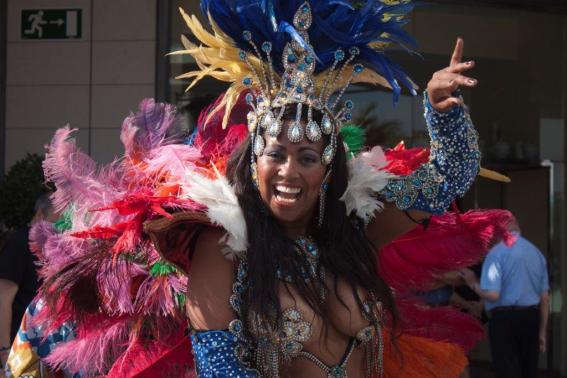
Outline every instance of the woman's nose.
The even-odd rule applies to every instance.
[[[296,178],[299,175],[297,163],[294,158],[290,156],[291,157],[288,157],[284,164],[283,163],[280,167],[280,174],[283,178],[290,179]]]

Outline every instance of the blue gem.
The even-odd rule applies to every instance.
[[[248,93],[245,98],[245,99],[247,103],[247,104],[251,104],[253,101],[253,95],[249,93]]]
[[[301,87],[297,87],[296,90],[296,92],[301,94],[302,93],[304,92],[302,88]]]
[[[352,109],[354,105],[352,101],[351,100],[347,100],[345,103],[345,107],[348,109]]]
[[[298,65],[298,69],[301,71],[305,71],[307,68],[306,64],[304,63],[302,63]]]
[[[364,69],[364,66],[360,64],[356,64],[354,67],[354,72],[357,74],[361,73]]]
[[[313,62],[313,57],[310,55],[309,55],[305,58],[305,62],[308,64],[312,64]]]
[[[285,85],[287,89],[292,88],[293,85],[291,81],[290,80],[286,80]]]
[[[352,115],[349,111],[349,113],[346,113],[345,116],[345,120],[349,121],[352,120]]]
[[[304,28],[305,26],[305,22],[303,21],[299,21],[299,26],[300,28]]]
[[[287,58],[287,59],[289,63],[293,63],[296,62],[297,58],[294,54],[289,54]]]
[[[243,80],[243,84],[247,86],[250,86],[252,83],[252,79],[249,77],[245,77]]]
[[[354,46],[350,48],[349,51],[351,55],[358,55],[360,53],[360,49],[358,47]]]
[[[244,30],[242,36],[243,34],[243,38],[247,41],[250,41],[252,38],[251,32],[247,30]]]
[[[310,9],[309,5],[305,4],[302,8],[302,12],[304,13],[308,13],[310,10]]]
[[[242,58],[242,60],[246,59],[247,55],[246,52],[242,51],[240,51],[239,56],[241,60]]]
[[[340,61],[342,61],[344,59],[345,55],[343,50],[340,49],[335,51],[335,60]]]
[[[272,48],[272,44],[269,42],[264,42],[262,45],[262,50],[267,53],[271,52]]]

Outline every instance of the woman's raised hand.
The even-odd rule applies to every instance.
[[[430,104],[439,112],[447,112],[457,105],[462,103],[462,99],[458,93],[458,89],[462,86],[467,87],[473,87],[477,85],[477,80],[463,75],[462,73],[473,68],[476,62],[472,61],[462,62],[463,49],[464,43],[462,39],[458,37],[455,47],[449,66],[434,73],[427,86],[427,92]]]

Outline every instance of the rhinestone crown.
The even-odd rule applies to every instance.
[[[334,52],[334,61],[318,93],[314,80],[317,57],[313,48],[309,43],[308,31],[313,21],[310,3],[304,2],[294,15],[293,24],[299,35],[286,45],[282,56],[284,72],[279,83],[277,82],[271,56],[272,44],[264,41],[259,48],[253,41],[250,31],[243,31],[243,37],[251,45],[256,57],[262,62],[260,72],[251,64],[250,57],[245,51],[240,51],[240,57],[250,67],[253,77],[244,77],[243,84],[250,89],[246,95],[246,101],[252,108],[247,117],[248,127],[252,141],[252,160],[255,168],[255,156],[262,155],[265,145],[264,134],[277,138],[283,130],[282,118],[286,109],[292,106],[296,107],[295,121],[288,128],[287,137],[293,143],[298,143],[306,138],[311,142],[318,142],[324,135],[328,136],[329,144],[324,148],[321,158],[323,164],[329,166],[332,162],[337,148],[337,134],[343,124],[352,119],[353,102],[347,99],[339,111],[335,111],[346,90],[356,75],[360,74],[365,68],[360,64],[350,65],[361,51],[356,47],[349,48],[348,56],[342,48]],[[324,116],[319,124],[313,119],[313,108]],[[337,88],[337,83],[342,82],[344,74],[350,74],[343,88]],[[307,111],[307,123],[302,125],[301,120],[304,111]]]

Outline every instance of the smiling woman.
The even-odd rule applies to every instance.
[[[395,322],[394,302],[390,290],[375,270],[375,253],[364,234],[364,225],[355,217],[349,217],[344,202],[339,199],[346,189],[348,182],[346,153],[340,135],[332,165],[325,165],[323,159],[324,146],[329,143],[330,137],[325,136],[314,142],[305,138],[295,144],[288,139],[288,130],[297,119],[293,108],[282,116],[283,128],[278,136],[265,135],[266,142],[262,154],[257,157],[257,175],[255,180],[250,157],[252,147],[250,141],[245,141],[232,156],[227,168],[227,177],[234,186],[249,231],[246,255],[248,293],[243,297],[242,314],[254,314],[253,332],[260,332],[265,325],[276,331],[291,309],[297,309],[312,337],[302,339],[295,352],[283,356],[287,361],[302,354],[307,360],[299,359],[292,364],[265,363],[259,369],[267,376],[277,376],[279,371],[284,376],[304,376],[321,372],[309,355],[333,365],[348,356],[343,366],[350,376],[359,376],[361,367],[365,366],[363,348],[349,349],[354,346],[357,333],[372,325],[373,315],[369,314],[369,320],[362,316],[361,308],[365,303],[370,312],[379,297],[381,309],[392,315],[391,321]],[[203,299],[199,294],[209,283],[192,280],[189,289],[194,298],[188,302],[190,315]],[[320,122],[323,116],[314,112],[313,119]],[[231,316],[225,319],[225,328],[233,320]],[[303,117],[301,126],[308,124],[307,117]],[[226,284],[229,288],[232,282],[230,276]],[[274,355],[263,357],[273,361]],[[208,270],[206,265],[195,269]],[[205,327],[210,328],[210,323],[206,322]],[[200,254],[198,245],[195,253]],[[212,320],[218,325],[218,318]]]

